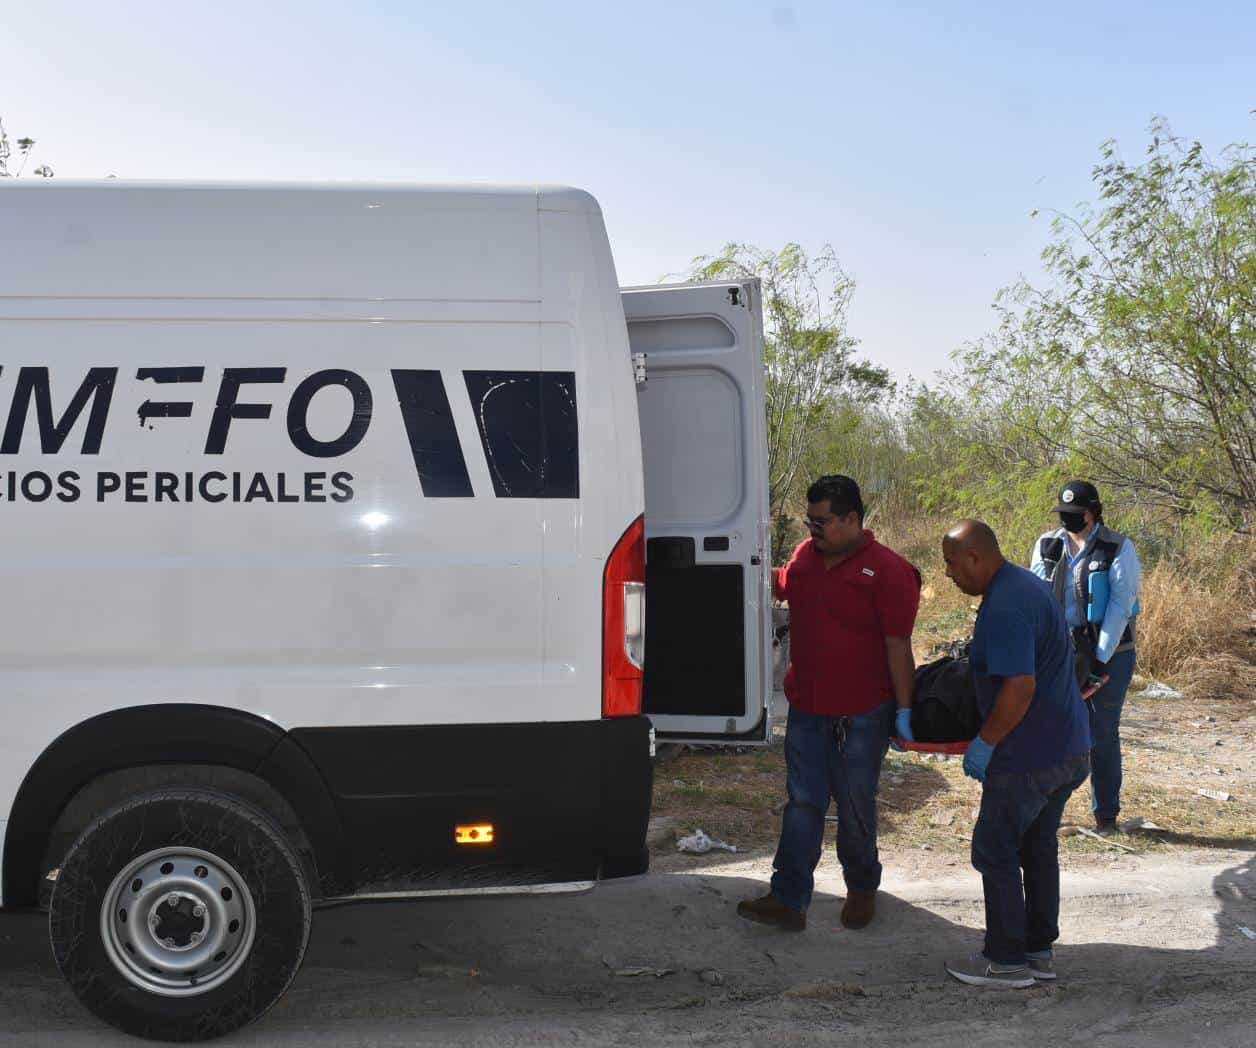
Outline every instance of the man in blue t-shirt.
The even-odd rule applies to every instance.
[[[1057,835],[1066,801],[1088,775],[1091,740],[1088,716],[1074,675],[1072,643],[1061,607],[1048,585],[1028,571],[1005,561],[993,531],[981,521],[965,520],[949,531],[942,544],[947,574],[964,593],[983,598],[976,620],[970,660],[983,725],[964,755],[964,773],[983,783],[981,807],[973,835],[972,862],[983,877],[986,915],[985,950],[965,959],[946,963],[946,971],[967,984],[1024,988],[1055,977],[1051,944],[1058,938],[1059,872]]]

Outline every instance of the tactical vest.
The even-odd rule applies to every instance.
[[[1041,537],[1039,541],[1039,555],[1047,574],[1046,578],[1063,606],[1065,595],[1065,586],[1071,583],[1076,604],[1085,616],[1088,604],[1089,580],[1091,572],[1108,571],[1127,537],[1098,522],[1090,539],[1089,555],[1078,560],[1072,571],[1072,579],[1068,580],[1067,531],[1062,528]],[[1135,645],[1135,624],[1138,608],[1136,604],[1114,653],[1132,649]],[[1100,623],[1088,623],[1084,627],[1092,632],[1092,640],[1097,641]]]

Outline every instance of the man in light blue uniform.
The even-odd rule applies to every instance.
[[[1093,676],[1110,678],[1089,701],[1091,734],[1093,739],[1091,782],[1092,808],[1098,832],[1106,834],[1116,831],[1122,776],[1119,724],[1122,710],[1135,665],[1135,620],[1137,615],[1140,567],[1133,541],[1104,525],[1098,489],[1085,480],[1071,480],[1061,488],[1055,509],[1063,527],[1044,534],[1035,544],[1031,556],[1030,570],[1049,583],[1061,602],[1078,651]]]

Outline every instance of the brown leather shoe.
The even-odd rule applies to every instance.
[[[876,905],[876,891],[848,890],[847,897],[841,913],[841,922],[847,929],[860,929],[866,927],[872,920],[875,915]]]
[[[806,912],[794,910],[786,906],[774,894],[770,893],[760,898],[739,902],[737,906],[737,914],[749,920],[778,927],[784,930],[799,932],[804,931],[806,924]]]

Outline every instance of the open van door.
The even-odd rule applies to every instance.
[[[770,556],[762,314],[758,280],[622,288],[622,299],[638,377],[638,401],[644,460],[646,545],[646,638],[644,706],[660,739],[744,744],[766,741],[770,733],[771,659]]]

